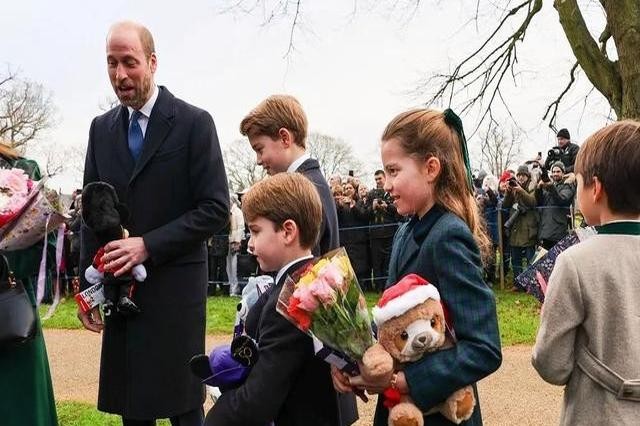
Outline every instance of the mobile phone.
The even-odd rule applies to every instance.
[[[349,170],[348,173],[348,175],[352,177],[354,176],[354,172],[353,170]]]

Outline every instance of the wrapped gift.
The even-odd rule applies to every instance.
[[[522,287],[530,294],[537,298],[540,302],[544,302],[548,282],[556,262],[557,257],[566,249],[596,234],[595,228],[591,227],[579,228],[573,231],[567,236],[560,241],[531,265],[515,279],[516,285]]]

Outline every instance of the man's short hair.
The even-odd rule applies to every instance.
[[[632,120],[624,120],[607,126],[599,130],[589,137],[578,153],[574,170],[582,176],[585,186],[591,186],[594,177],[598,177],[602,184],[607,195],[609,207],[614,213],[640,214],[640,163],[640,123]]]
[[[118,27],[123,28],[129,28],[134,29],[137,33],[139,37],[143,51],[147,60],[151,59],[151,55],[155,53],[155,45],[153,37],[150,31],[143,25],[139,23],[132,21],[122,21],[116,23],[112,25],[107,36],[108,37],[111,32]]]
[[[246,116],[240,123],[240,133],[250,138],[257,136],[267,136],[274,140],[279,138],[279,131],[282,127],[288,130],[294,135],[294,142],[302,148],[306,148],[306,140],[308,123],[306,115],[301,105],[297,99],[289,95],[272,95],[263,101]]]
[[[316,245],[319,238],[322,219],[322,205],[320,197],[314,184],[301,174],[297,173],[280,173],[254,184],[243,197],[242,204],[242,210],[248,222],[262,217],[272,222],[276,230],[282,229],[283,223],[287,220],[292,220],[298,225],[300,246],[305,249],[311,249]]]
[[[381,175],[386,176],[385,172],[383,170],[379,169],[375,171],[374,176]]]
[[[155,45],[153,37],[150,31],[146,27],[141,25],[139,29],[138,28],[139,35],[145,56],[147,60],[150,59],[152,54],[155,53]]]

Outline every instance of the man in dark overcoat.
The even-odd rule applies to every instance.
[[[189,372],[188,361],[194,355],[204,352],[207,276],[207,253],[205,240],[223,227],[229,219],[228,192],[226,175],[213,119],[208,113],[174,97],[167,89],[154,83],[157,60],[151,33],[143,26],[128,21],[112,25],[107,37],[107,65],[111,83],[121,104],[93,120],[90,131],[83,184],[102,180],[114,186],[121,202],[127,205],[130,215],[125,225],[130,234],[129,238],[110,242],[105,248],[105,268],[120,276],[137,264],[144,263],[149,274],[146,280],[136,286],[134,298],[142,313],[130,317],[114,314],[105,319],[104,326],[98,309],[78,316],[86,328],[103,334],[98,401],[98,410],[122,415],[124,425],[153,425],[156,418],[169,418],[174,426],[201,425],[203,417],[204,390],[199,380]],[[89,265],[98,247],[92,232],[84,225],[82,231],[81,266],[83,270]]]

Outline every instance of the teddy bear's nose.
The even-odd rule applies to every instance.
[[[426,333],[422,333],[422,334],[415,336],[415,337],[412,342],[412,346],[414,350],[421,351],[425,349],[430,343],[430,339],[428,335]]]

